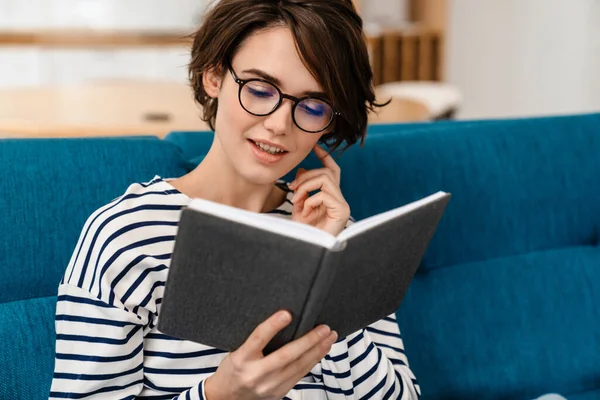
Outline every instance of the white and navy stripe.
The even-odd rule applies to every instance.
[[[158,176],[148,183],[131,185],[125,194],[93,213],[86,223],[59,288],[56,316],[56,359],[50,399],[204,399],[203,381],[217,370],[226,352],[196,343],[176,339],[163,334],[156,329],[180,212],[191,200]],[[360,331],[339,340],[324,359],[286,395],[285,399],[417,399],[421,391],[409,367],[396,321],[393,314]],[[291,192],[285,203],[272,213],[287,217],[291,215]]]

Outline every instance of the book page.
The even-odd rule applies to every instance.
[[[361,234],[401,215],[407,214],[426,205],[434,202],[449,195],[449,194],[441,191],[427,197],[389,211],[369,217],[353,224],[347,228],[337,236],[338,241],[343,242],[350,238]]]
[[[284,236],[300,240],[330,249],[335,248],[337,241],[336,237],[322,230],[306,224],[294,221],[290,219],[286,219],[263,213],[257,213],[203,199],[196,198],[191,200],[188,207],[194,210],[216,216],[225,219],[275,233]]]

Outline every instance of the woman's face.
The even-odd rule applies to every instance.
[[[231,165],[236,173],[255,184],[271,183],[285,175],[302,161],[311,151],[322,135],[327,132],[309,133],[302,130],[295,125],[292,118],[293,102],[285,98],[278,109],[268,116],[254,116],[242,108],[238,96],[239,88],[230,71],[226,70],[222,76],[205,74],[204,84],[208,94],[212,97],[218,96],[218,109],[215,123],[216,139],[225,162]],[[279,27],[255,33],[247,39],[232,60],[232,69],[239,80],[246,80],[256,78],[264,79],[276,85],[283,93],[300,98],[306,96],[306,93],[323,92],[322,88],[300,60],[292,34],[288,28]],[[273,147],[285,151],[272,156]],[[251,91],[250,96],[262,96],[261,92]],[[266,145],[272,146],[267,151],[263,149]],[[262,90],[260,85],[254,89]]]

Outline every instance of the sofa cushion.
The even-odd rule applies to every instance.
[[[174,144],[180,148],[185,158],[189,160],[202,156],[207,153],[211,146],[214,134],[210,131],[200,131],[196,132],[186,131],[174,131],[165,136],[164,140]]]
[[[412,283],[406,297],[397,314],[408,358],[423,390],[423,399],[530,399],[548,392],[566,394],[600,390],[600,247],[589,246],[552,250],[420,272]]]
[[[600,389],[596,390],[594,390],[576,393],[569,394],[565,394],[565,397],[569,400],[596,400],[600,399]],[[600,387],[600,383],[598,386]]]
[[[0,399],[19,399],[38,400],[48,399],[54,366],[55,346],[55,333],[54,320],[56,301],[55,295],[49,297],[24,300],[5,303],[0,303],[0,351],[2,363],[0,370]]]
[[[185,173],[184,159],[180,150],[173,144],[154,138],[143,138],[107,139],[31,139],[14,139],[0,140],[0,169],[2,197],[0,206],[0,302],[51,295],[56,294],[58,285],[85,221],[93,211],[123,193],[129,184],[151,180],[156,174],[166,177],[178,176]]]

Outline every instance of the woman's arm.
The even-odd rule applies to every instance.
[[[56,353],[54,374],[49,399],[79,398],[94,399],[133,399],[140,394],[144,385],[143,363],[144,359],[143,340],[144,324],[137,315],[100,301],[83,289],[67,284],[60,285],[56,314]],[[195,386],[184,391],[173,399],[203,399],[203,380]]]

